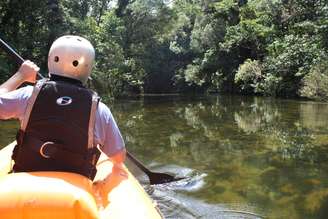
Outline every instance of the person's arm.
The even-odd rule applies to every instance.
[[[119,152],[114,155],[109,157],[109,158],[113,164],[112,172],[119,171],[121,171],[123,168],[123,164],[126,158],[126,149],[123,149],[123,150]]]
[[[0,86],[0,95],[3,94],[7,93],[16,89],[22,84],[25,82],[28,82],[35,83],[36,79],[37,72],[39,71],[39,67],[32,62],[28,60],[21,65],[19,69],[14,75],[1,85]]]
[[[116,175],[120,175],[124,177],[128,174],[126,172],[124,169],[123,164],[125,160],[126,154],[125,144],[119,129],[108,107],[100,101],[96,115],[95,134],[96,132],[96,143],[100,145],[100,148],[103,153],[107,155],[108,159],[113,163],[112,171],[104,179],[97,182],[98,183],[104,183],[109,180],[112,176]]]
[[[128,177],[128,174],[124,168],[123,163],[125,159],[126,153],[126,149],[122,149],[122,150],[118,152],[114,155],[113,156],[109,156],[108,159],[113,163],[112,170],[111,172],[106,175],[103,179],[100,179],[94,182],[93,183],[93,187],[94,191],[97,195],[96,194],[96,198],[102,200],[100,201],[106,205],[108,204],[108,192],[110,191],[117,186],[125,179]]]
[[[115,120],[110,110],[104,103],[100,102],[98,108],[96,115],[95,129],[96,137],[96,143],[102,146],[99,148],[106,154],[113,164],[122,164],[125,160],[126,152],[125,148],[125,144],[119,129]]]
[[[123,163],[125,161],[126,155],[126,151],[124,148],[123,150],[110,157],[109,157],[114,164]]]

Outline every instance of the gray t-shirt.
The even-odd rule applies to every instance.
[[[114,119],[110,110],[104,103],[100,102],[97,109],[96,113],[94,135],[94,145],[100,145],[100,149],[108,156],[112,156],[121,151],[125,148],[124,142],[118,127]],[[22,124],[24,116],[28,103],[33,91],[33,86],[25,86],[25,87],[0,95],[0,119],[19,119]]]

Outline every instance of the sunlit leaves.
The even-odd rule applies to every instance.
[[[304,75],[307,75],[315,61],[320,55],[321,51],[318,47],[318,42],[315,37],[309,38],[305,36],[286,35],[283,39],[278,39],[271,44],[268,48],[270,54],[266,57],[265,64],[266,71],[268,72],[267,76],[271,75],[275,77],[279,77],[282,79],[279,83],[279,87],[276,94],[286,96],[292,95],[296,95],[300,87],[300,83]]]
[[[259,82],[261,81],[263,77],[262,73],[261,64],[256,60],[253,61],[249,59],[248,59],[241,65],[240,65],[238,70],[235,76],[235,83],[240,84],[242,91],[243,89],[246,93],[249,89],[252,92],[256,93],[260,92],[260,89],[256,86],[259,86]]]
[[[266,95],[295,96],[302,95],[311,98],[322,95],[318,90],[324,90],[325,84],[314,83],[320,78],[316,71],[320,59],[328,53],[328,8],[325,1],[289,0],[156,0],[51,0],[44,1],[26,0],[23,5],[20,1],[7,1],[0,1],[0,28],[4,38],[25,57],[33,60],[46,69],[48,48],[56,37],[66,34],[78,34],[90,39],[97,51],[97,60],[94,74],[102,79],[103,87],[109,86],[118,93],[141,92],[167,92],[186,91],[196,89],[203,91],[218,92],[224,91]],[[250,74],[240,74],[246,63],[249,69],[257,69],[257,63],[246,60],[257,60],[261,67],[261,80],[249,80]],[[5,63],[2,68],[11,71]],[[305,87],[312,90],[304,94]]]
[[[303,80],[304,85],[303,86],[300,91],[300,94],[305,97],[321,100],[328,100],[328,64],[327,66],[328,55],[326,58],[322,60],[311,68],[309,74],[306,75]]]

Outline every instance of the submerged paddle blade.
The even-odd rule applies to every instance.
[[[148,168],[137,159],[128,151],[127,152],[127,157],[138,167],[148,176],[150,183],[150,185],[160,184],[167,183],[180,180],[185,178],[178,177],[180,178],[177,178],[171,175],[164,173],[159,173],[150,171]]]
[[[171,175],[164,173],[158,173],[150,172],[152,173],[148,173],[150,184],[151,185],[161,184],[168,183],[176,181],[177,181],[185,178],[183,177],[175,177]]]

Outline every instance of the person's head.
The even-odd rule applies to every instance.
[[[48,60],[48,64],[49,74],[58,75],[71,78],[76,79],[80,81],[85,84],[90,76],[93,64],[95,57],[95,51],[92,45],[89,41],[84,38],[77,36],[71,35],[67,35],[61,37],[54,41],[49,51]]]

